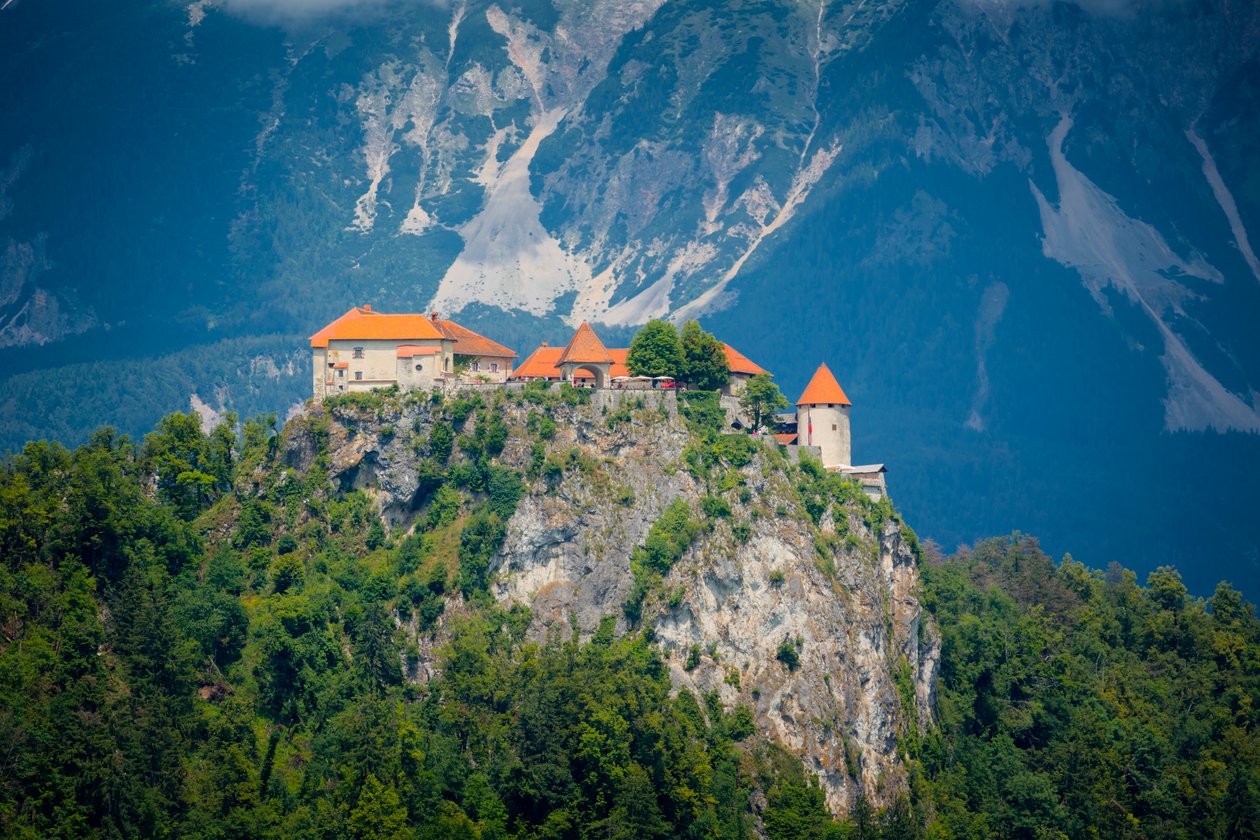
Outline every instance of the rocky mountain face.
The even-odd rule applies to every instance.
[[[40,426],[24,414],[32,381],[52,381],[86,410],[45,427],[78,438],[112,409],[82,365],[102,361],[141,384],[154,361],[197,346],[220,362],[184,390],[220,394],[215,411],[255,405],[235,398],[250,364],[213,348],[240,337],[283,334],[294,344],[355,302],[396,310],[440,309],[527,352],[586,318],[619,339],[649,317],[697,318],[796,390],[820,359],[830,363],[857,404],[856,458],[889,462],[913,478],[898,495],[927,533],[950,544],[1016,528],[1039,532],[1056,552],[1091,544],[1095,565],[1119,557],[1141,569],[1177,561],[1195,588],[1227,575],[1249,591],[1260,585],[1260,546],[1228,525],[1260,502],[1252,476],[1260,463],[1260,267],[1252,240],[1260,220],[1258,6],[1194,0],[910,0],[873,4],[852,0],[483,0],[287,3],[276,0],[200,0],[107,10],[96,4],[13,0],[0,13],[0,61],[7,83],[0,132],[0,357],[8,360],[0,407],[7,446]],[[276,411],[303,397],[303,376],[276,381]],[[179,405],[140,400],[151,418]]]
[[[855,489],[844,500],[816,493],[808,474],[773,446],[755,445],[746,464],[737,468],[719,460],[709,469],[697,469],[688,454],[701,445],[680,413],[674,395],[602,392],[588,404],[553,406],[554,436],[537,432],[538,408],[518,397],[493,405],[510,430],[500,463],[531,475],[490,566],[494,598],[530,607],[532,636],[592,636],[605,616],[616,616],[618,632],[649,630],[667,653],[672,680],[679,689],[717,693],[726,708],[749,704],[759,732],[798,755],[823,784],[830,808],[843,813],[859,793],[885,804],[906,785],[899,741],[930,717],[940,651],[937,633],[919,605],[914,536],[891,511]],[[285,434],[285,459],[299,471],[308,468],[326,441],[329,477],[335,485],[363,490],[393,527],[408,528],[429,502],[422,480],[423,443],[431,434],[435,408],[427,400],[386,401],[381,407],[315,407],[292,421]],[[637,620],[626,618],[636,581],[631,558],[681,500],[696,528],[693,540],[644,601]],[[411,628],[422,654],[412,676],[422,682],[431,676],[434,652],[444,643],[443,627],[461,608],[453,602],[433,634]],[[475,415],[460,434],[476,438]]]

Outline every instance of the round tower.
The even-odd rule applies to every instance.
[[[826,364],[821,364],[813,376],[797,403],[797,431],[799,444],[820,447],[823,467],[852,466],[850,423],[851,403]]]

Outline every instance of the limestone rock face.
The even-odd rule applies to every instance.
[[[760,733],[797,754],[823,784],[830,808],[845,812],[861,791],[875,804],[887,803],[906,783],[897,739],[930,719],[939,652],[937,633],[920,606],[913,538],[896,517],[880,517],[863,497],[829,504],[816,521],[803,503],[800,469],[768,444],[741,468],[721,467],[710,473],[688,469],[687,448],[698,445],[671,393],[594,392],[590,405],[549,407],[557,432],[543,443],[551,469],[529,480],[494,562],[493,595],[502,602],[531,607],[533,637],[593,633],[604,616],[616,616],[618,631],[651,630],[668,659],[675,689],[717,693],[724,706],[749,705]],[[433,418],[429,403],[405,400],[367,420],[338,408],[327,413],[331,480],[368,491],[392,526],[406,528],[417,512],[417,441]],[[634,584],[630,558],[665,509],[679,497],[687,501],[700,533],[646,600],[638,624],[629,623],[622,610]],[[527,431],[528,417],[538,410],[508,393],[495,408],[513,430],[499,461],[524,472],[540,439]],[[725,500],[731,514],[706,516],[700,504],[707,497]],[[304,450],[299,435],[287,443],[295,456]],[[438,641],[416,639],[421,650],[431,651]],[[428,656],[418,679],[433,673]]]

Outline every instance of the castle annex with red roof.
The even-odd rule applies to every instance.
[[[550,347],[544,342],[523,361],[510,375],[512,381],[570,381],[578,385],[592,384],[596,387],[605,387],[632,379],[627,362],[629,348],[606,348],[590,326],[584,322],[566,347]],[[728,395],[737,394],[752,376],[770,373],[729,345],[722,344],[729,371],[728,383],[721,391]],[[597,372],[605,377],[601,381]]]
[[[313,391],[316,399],[337,394],[394,386],[407,390],[433,387],[465,381],[505,382],[516,356],[516,352],[452,321],[440,319],[437,314],[389,314],[378,312],[367,305],[353,308],[309,338],[313,359]]]

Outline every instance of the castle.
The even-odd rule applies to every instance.
[[[310,337],[313,369],[313,397],[318,401],[330,396],[395,386],[407,390],[474,385],[503,385],[535,381],[566,382],[575,386],[623,390],[672,388],[675,384],[671,377],[633,377],[627,365],[628,348],[607,348],[591,326],[584,321],[564,347],[550,347],[544,342],[514,369],[516,352],[452,321],[439,318],[437,314],[384,314],[367,305],[353,308]],[[774,438],[781,444],[813,450],[827,469],[848,474],[860,481],[871,495],[884,493],[884,465],[852,466],[850,419],[851,402],[826,364],[821,364],[796,404],[796,413],[778,416],[780,431]],[[770,373],[727,344],[722,344],[730,375],[722,391],[726,407],[733,415],[739,410],[735,398],[753,376]]]
[[[318,400],[336,394],[358,392],[395,385],[404,390],[429,389],[462,381],[483,382],[505,382],[517,353],[449,320],[439,319],[437,312],[429,315],[380,313],[366,305],[353,308],[310,337],[313,359],[313,395]]]

